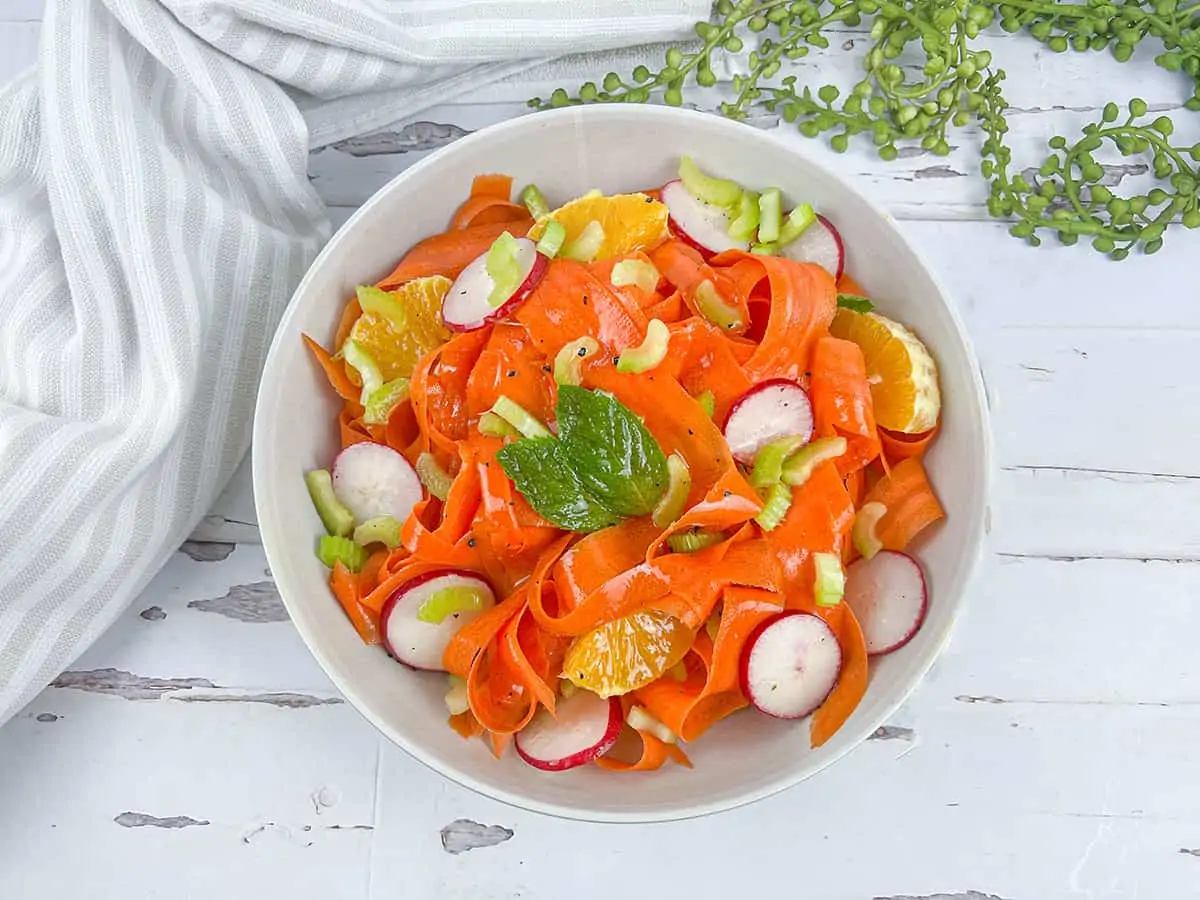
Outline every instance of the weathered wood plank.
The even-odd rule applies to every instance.
[[[1046,710],[1017,715],[1001,707],[963,708],[932,717],[918,743],[871,741],[819,776],[773,799],[716,817],[652,827],[570,824],[515,811],[461,790],[430,782],[419,765],[394,751],[384,755],[378,840],[394,851],[373,857],[372,898],[382,899],[402,875],[414,896],[445,898],[495,896],[604,898],[613,888],[585,866],[559,865],[585,847],[598,855],[617,847],[620,881],[712,900],[737,894],[753,883],[756,898],[794,898],[798,883],[816,900],[852,897],[885,900],[1031,900],[1079,895],[1097,900],[1124,900],[1139,895],[1176,900],[1192,896],[1194,858],[1179,851],[1192,845],[1197,826],[1195,789],[1180,785],[1177,801],[1167,803],[1165,771],[1182,772],[1181,741],[1200,736],[1199,717],[1171,721],[1121,714],[1103,716]],[[512,829],[513,839],[457,857],[438,852],[438,828],[462,819]],[[674,867],[664,876],[664,859],[708,860]],[[634,784],[614,784],[614,790],[637,790]]]
[[[285,884],[288,896],[316,900],[360,900],[366,896],[374,829],[377,744],[373,730],[346,704],[296,709],[261,704],[137,702],[87,692],[54,690],[0,731],[0,787],[8,810],[0,820],[0,896],[19,898],[75,896],[118,897],[216,897],[245,900],[277,895]]]

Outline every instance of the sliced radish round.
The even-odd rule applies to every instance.
[[[812,614],[787,610],[758,625],[748,640],[741,659],[741,685],[743,693],[757,709],[776,718],[795,719],[805,717],[819,707],[836,684],[841,668],[841,651],[835,635],[822,619]]]
[[[670,230],[683,241],[693,246],[706,256],[716,254],[726,250],[749,250],[749,241],[738,241],[729,235],[730,216],[726,209],[708,204],[693,197],[678,179],[665,185],[661,191],[662,201],[668,208]]]
[[[401,522],[407,519],[414,505],[423,498],[423,489],[416,472],[403,455],[387,446],[370,442],[359,442],[346,448],[336,457],[333,468],[333,488],[337,497],[353,514],[358,524],[382,516],[390,516]]]
[[[902,647],[916,634],[925,618],[928,604],[928,593],[922,568],[915,559],[901,552],[882,550],[869,559],[860,559],[848,567],[846,575],[845,598],[860,623],[869,655],[882,655]]]
[[[381,631],[386,648],[399,661],[411,667],[422,670],[443,671],[443,655],[450,640],[457,631],[495,604],[495,596],[489,584],[473,573],[460,570],[439,570],[416,577],[400,585],[385,602],[381,614]],[[465,588],[479,593],[483,599],[482,608],[451,613],[437,623],[422,620],[419,616],[422,606],[436,594],[448,588]]]
[[[489,302],[495,283],[487,270],[487,252],[468,264],[451,286],[443,302],[442,315],[447,328],[456,332],[472,331],[507,316],[532,293],[544,276],[548,266],[548,258],[536,250],[536,244],[528,238],[517,238],[516,260],[523,275],[516,290],[495,308]]]
[[[843,241],[835,226],[825,217],[818,214],[815,222],[806,229],[799,237],[780,248],[779,255],[800,262],[811,262],[821,265],[836,279],[840,278],[844,272],[845,255]]]
[[[604,699],[588,691],[580,690],[558,702],[553,716],[545,709],[540,710],[526,727],[516,734],[515,745],[517,752],[525,762],[539,769],[551,771],[562,771],[592,762],[610,750],[617,741],[624,723],[620,701],[615,697]]]
[[[805,442],[811,439],[814,425],[812,405],[806,392],[797,383],[784,379],[773,379],[754,385],[732,404],[724,424],[723,433],[733,455],[741,463],[750,464],[761,447],[778,438],[795,435],[803,437]]]

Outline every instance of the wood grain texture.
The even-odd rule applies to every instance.
[[[1084,250],[1027,250],[984,216],[976,134],[967,129],[945,160],[914,151],[887,165],[860,146],[839,157],[817,142],[788,138],[859,184],[893,213],[954,296],[977,344],[993,406],[998,460],[987,555],[953,641],[912,699],[853,754],[815,779],[769,801],[707,820],[641,828],[564,823],[517,811],[453,786],[384,742],[335,690],[297,636],[274,593],[258,539],[248,467],[243,464],[205,522],[110,632],[0,733],[0,897],[261,897],[287,889],[288,897],[339,900],[498,898],[607,900],[615,883],[576,861],[582,851],[647,896],[794,898],[798,889],[814,900],[1186,900],[1200,879],[1200,799],[1192,750],[1200,741],[1200,659],[1194,651],[1200,589],[1200,436],[1193,359],[1200,312],[1190,290],[1198,236],[1175,233],[1160,256],[1113,265]],[[1104,59],[1053,55],[1027,40],[996,36],[991,42],[1008,80],[1015,154],[1036,161],[1044,138],[1092,120],[1102,102],[1138,91],[1156,108],[1173,109],[1183,100],[1182,81],[1157,70],[1144,50],[1123,69]],[[338,225],[385,181],[448,140],[520,113],[525,97],[590,73],[570,57],[373,135],[314,153],[311,172]],[[32,61],[42,0],[0,0],[0,78]],[[848,28],[832,50],[803,67],[806,76],[850,84],[863,31]],[[1109,180],[1127,186],[1143,178],[1138,161],[1110,160]],[[609,68],[628,69],[646,57],[641,50],[622,53]]]

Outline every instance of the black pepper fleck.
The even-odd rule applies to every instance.
[[[578,349],[577,354],[579,358],[586,358],[588,354],[587,347],[581,346]]]
[[[544,364],[542,367],[542,370],[547,373],[552,372],[552,366],[548,364]]]
[[[472,537],[468,539],[467,546],[470,548],[474,548],[476,545],[476,540]]]
[[[724,490],[724,498],[727,499],[732,496],[732,495],[731,491],[726,490],[725,492]]]
[[[619,356],[614,356],[612,359],[613,364],[616,365],[619,363]]]
[[[689,436],[694,436],[694,430],[689,428],[688,431]]]
[[[507,377],[512,378],[517,377],[517,372],[514,368],[507,371]]]

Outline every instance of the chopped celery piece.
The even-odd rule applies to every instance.
[[[852,544],[864,559],[870,559],[882,549],[883,545],[876,532],[878,523],[887,512],[887,508],[883,503],[872,501],[863,505],[856,514],[851,534]]]
[[[666,491],[652,512],[652,522],[656,527],[665,528],[677,519],[683,513],[692,485],[691,475],[686,462],[678,452],[674,452],[667,459],[668,483]]]
[[[564,700],[568,699],[576,693],[579,688],[564,675],[560,675],[559,688],[559,695]]]
[[[386,515],[372,518],[362,523],[354,530],[353,538],[356,543],[365,547],[371,544],[382,544],[393,550],[401,544],[401,523],[395,517]]]
[[[537,220],[548,214],[550,210],[548,202],[538,187],[531,183],[522,190],[519,199],[525,205],[533,219]]]
[[[480,417],[478,423],[479,432],[485,436],[502,438],[513,437],[519,437],[520,433],[511,424],[493,412],[489,411],[483,413]]]
[[[578,386],[582,383],[582,374],[581,363],[585,359],[599,351],[599,345],[597,341],[589,336],[584,336],[563,346],[556,355],[553,367],[553,373],[556,384]]]
[[[565,258],[587,263],[593,261],[599,253],[605,240],[605,232],[600,222],[592,220],[585,227],[577,238],[561,249],[560,255]]]
[[[414,468],[420,480],[431,495],[443,501],[447,499],[451,487],[453,483],[453,478],[445,472],[431,453],[423,452],[418,456]]]
[[[525,409],[506,396],[502,395],[496,401],[491,411],[512,426],[526,438],[552,437],[552,433]]]
[[[683,156],[680,162],[678,174],[686,190],[695,198],[709,204],[724,207],[731,207],[739,202],[743,188],[735,182],[710,176],[701,171],[689,156]]]
[[[488,275],[492,280],[493,286],[488,298],[488,304],[493,308],[498,308],[514,294],[521,284],[523,274],[517,258],[519,247],[514,236],[504,231],[493,243],[486,254],[485,265]]]
[[[356,292],[359,305],[363,312],[376,313],[385,317],[397,328],[404,328],[407,324],[407,313],[403,305],[399,302],[394,294],[374,286],[358,286]]]
[[[347,339],[343,345],[341,351],[343,358],[359,375],[362,386],[361,403],[365,406],[372,393],[383,386],[384,382],[378,366],[372,356],[353,339]]]
[[[449,615],[470,611],[479,611],[483,609],[485,599],[483,594],[479,589],[465,586],[454,586],[440,589],[422,603],[418,609],[416,616],[419,621],[431,624],[441,624]]]
[[[410,384],[409,379],[401,377],[381,385],[363,398],[364,413],[363,418],[367,424],[386,424],[394,408],[408,397]]]
[[[827,437],[815,440],[795,452],[784,464],[781,476],[783,482],[794,487],[804,484],[821,463],[838,458],[846,452],[848,445],[846,439],[841,437]]]
[[[617,358],[616,370],[622,373],[639,373],[647,371],[659,365],[666,356],[668,351],[670,331],[667,325],[658,319],[650,319],[644,341],[637,347],[624,349]]]
[[[750,251],[752,254],[763,255],[775,255],[778,249],[777,243],[756,243],[751,246]]]
[[[449,674],[447,690],[444,698],[447,709],[450,715],[460,715],[469,711],[469,703],[467,689],[467,682],[459,676]]]
[[[649,733],[666,744],[675,744],[679,738],[662,722],[646,710],[643,706],[635,705],[630,707],[626,720],[627,724],[636,731]]]
[[[655,265],[645,260],[635,259],[626,259],[618,262],[614,265],[610,279],[612,286],[636,285],[647,293],[653,293],[656,289],[661,276]]]
[[[349,536],[354,529],[355,521],[353,514],[337,497],[333,490],[332,479],[328,470],[318,469],[307,472],[305,476],[305,483],[316,510],[324,526],[329,534],[342,537]]]
[[[814,594],[817,605],[825,607],[835,606],[842,600],[845,590],[845,573],[840,559],[837,554],[817,552],[813,555],[815,570]]]
[[[541,238],[536,245],[537,252],[552,259],[556,257],[560,251],[566,236],[566,231],[564,226],[556,220],[551,219],[547,223]]]
[[[681,683],[687,680],[688,674],[686,666],[683,662],[680,662],[675,664],[672,668],[668,670],[668,674],[676,681]]]
[[[690,530],[667,536],[668,545],[672,551],[680,553],[688,553],[697,552],[720,543],[725,539],[724,533]]]
[[[839,293],[837,296],[837,306],[841,308],[845,308],[858,313],[866,313],[871,312],[874,308],[874,304],[870,299],[856,295]]]
[[[781,246],[795,240],[810,226],[816,221],[816,214],[811,204],[803,203],[794,208],[783,223],[778,236],[778,242]]]
[[[764,244],[779,241],[782,224],[782,194],[778,188],[770,188],[763,191],[759,197],[759,209],[760,219],[758,229],[758,242]]]
[[[745,323],[740,308],[733,304],[728,303],[721,295],[711,280],[706,279],[696,287],[694,297],[697,307],[703,316],[714,324],[723,329],[735,331],[743,327]]]
[[[760,224],[759,195],[751,191],[745,191],[740,198],[738,214],[730,223],[728,231],[731,238],[741,241],[748,241],[753,238]]]
[[[695,398],[709,419],[713,419],[716,410],[715,405],[715,394],[710,390],[705,390]]]
[[[352,573],[359,572],[369,556],[367,552],[361,545],[348,538],[334,535],[321,535],[317,551],[318,558],[328,567],[332,569],[339,561]]]
[[[754,458],[753,465],[749,478],[750,485],[757,488],[766,488],[781,481],[785,461],[807,443],[807,437],[802,435],[792,435],[773,440],[759,449]]]
[[[787,515],[792,503],[792,489],[780,483],[774,483],[767,491],[763,508],[754,519],[764,531],[770,531],[777,527]]]

